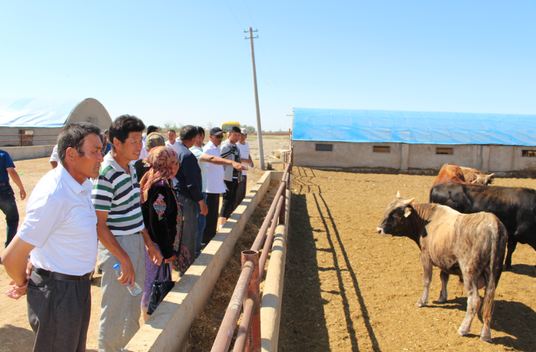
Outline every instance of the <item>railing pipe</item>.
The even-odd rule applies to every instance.
[[[260,294],[260,276],[257,269],[259,265],[259,252],[255,251],[254,254],[246,258],[242,256],[242,261],[247,260],[252,260],[254,264],[254,270],[249,283],[246,296],[247,300],[251,300],[253,301],[251,322],[250,323],[249,333],[247,336],[246,352],[260,352],[261,346],[260,312],[261,301]]]
[[[279,212],[275,212],[273,218],[272,225],[265,241],[261,257],[259,261],[259,274],[261,281],[263,276],[265,264],[267,260],[268,254],[269,254],[275,231],[277,224],[277,220],[279,216]],[[278,200],[276,209],[280,209],[283,206],[285,197],[284,195],[281,195]]]
[[[258,258],[258,251],[242,251],[242,259],[243,261],[242,272],[239,278],[217,335],[211,350],[211,352],[227,352],[232,340],[233,333],[236,326],[246,292],[252,276],[256,271],[254,260],[248,260],[244,262],[244,256],[249,257],[257,255]]]
[[[269,209],[268,213],[265,218],[261,227],[258,232],[257,236],[250,250],[256,251],[260,250],[264,237],[272,219],[274,214],[277,203],[276,199],[279,199],[285,187],[283,183],[279,188],[275,196],[271,206]]]
[[[242,352],[246,350],[246,346],[248,335],[251,325],[253,314],[254,303],[253,299],[246,299],[244,306],[244,311],[242,316],[242,320],[238,330],[237,337],[234,345],[233,352]]]

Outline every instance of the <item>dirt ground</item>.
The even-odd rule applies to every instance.
[[[0,352],[24,352],[32,350],[34,335],[28,322],[25,298],[14,300],[2,294],[9,289],[10,278],[6,275],[3,265],[0,265]],[[16,195],[20,218],[19,225],[24,221],[26,203],[33,189],[42,176],[52,169],[47,158],[17,161],[15,165],[28,195],[26,201],[20,201],[17,186],[13,185]],[[88,351],[95,351],[97,347],[98,331],[98,322],[100,314],[100,304],[101,296],[99,275],[95,275],[92,285],[92,310],[87,345]],[[263,141],[265,161],[265,165],[272,164],[278,166],[280,160],[274,157],[274,151],[282,149],[288,149],[288,138],[281,136],[276,137],[268,136]],[[259,169],[259,154],[256,140],[251,140],[250,145],[251,153],[256,167],[248,172],[248,190],[265,172]],[[0,213],[0,241],[2,250],[6,234],[6,224],[5,219]],[[176,273],[173,280],[178,281]]]
[[[448,285],[449,299],[446,304],[437,304],[440,290],[439,271],[435,268],[430,293],[430,305],[421,309],[414,305],[422,294],[422,269],[417,245],[409,239],[378,235],[375,230],[382,220],[386,206],[395,197],[398,190],[405,199],[416,197],[416,202],[426,202],[434,176],[397,175],[337,172],[295,167],[293,171],[290,234],[285,281],[279,348],[282,352],[305,351],[536,351],[536,294],[536,276],[534,270],[536,251],[527,245],[518,245],[513,257],[514,272],[504,272],[499,281],[491,326],[493,342],[488,343],[478,340],[482,324],[481,316],[474,319],[470,336],[460,337],[456,332],[466,313],[466,297],[463,286],[456,277],[452,277]],[[495,180],[494,185],[536,188],[536,180],[507,178]]]

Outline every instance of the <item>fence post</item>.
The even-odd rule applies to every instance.
[[[248,286],[244,303],[249,299],[253,300],[254,304],[250,331],[248,335],[246,348],[246,352],[260,352],[261,348],[260,312],[260,307],[261,303],[260,298],[260,291],[259,272],[258,268],[259,264],[259,251],[242,251],[242,266],[248,261],[250,261],[254,263],[253,273]]]

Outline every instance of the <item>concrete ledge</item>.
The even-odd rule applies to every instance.
[[[277,172],[266,172],[248,194],[226,223],[171,291],[150,318],[140,329],[124,349],[126,351],[181,351],[188,339],[191,325],[194,319],[201,313],[209,299],[222,270],[231,256],[236,242],[243,231],[246,224],[269,188],[270,182]]]
[[[41,145],[39,146],[30,146],[4,147],[0,147],[0,148],[8,153],[14,161],[21,160],[40,158],[44,157],[48,157],[51,155],[54,145]]]
[[[270,352],[278,350],[278,341],[281,313],[282,300],[287,247],[290,204],[291,192],[287,190],[286,193],[285,224],[279,225],[276,228],[274,240],[266,277],[261,305],[261,347],[262,351]]]

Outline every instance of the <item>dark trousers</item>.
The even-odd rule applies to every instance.
[[[238,184],[238,179],[234,179],[231,181],[224,181],[225,185],[226,185],[227,191],[223,196],[221,212],[220,213],[220,217],[228,218],[234,210],[233,206],[236,195]]]
[[[196,258],[200,255],[202,248],[202,241],[204,233],[204,229],[206,225],[206,215],[203,215],[199,212],[201,212],[200,206],[198,203],[197,216],[197,226],[198,230],[196,240]],[[205,205],[207,202],[207,195],[204,191],[202,193],[204,197]]]
[[[16,235],[19,221],[19,215],[16,203],[13,189],[8,185],[0,187],[0,210],[5,214],[6,222],[6,238],[5,247],[7,247],[15,235]]]
[[[208,209],[208,213],[206,216],[206,224],[204,229],[202,242],[207,244],[213,239],[217,232],[218,219],[220,194],[206,193],[206,202]]]
[[[34,352],[43,351],[70,351],[86,351],[87,332],[91,313],[91,287],[90,280],[78,281],[61,281],[43,277],[32,271],[27,290],[27,306],[29,322],[36,335],[33,350]]]
[[[233,207],[233,211],[238,207],[245,197],[246,193],[247,179],[247,175],[242,175],[242,179],[241,180],[238,184],[234,203]]]

